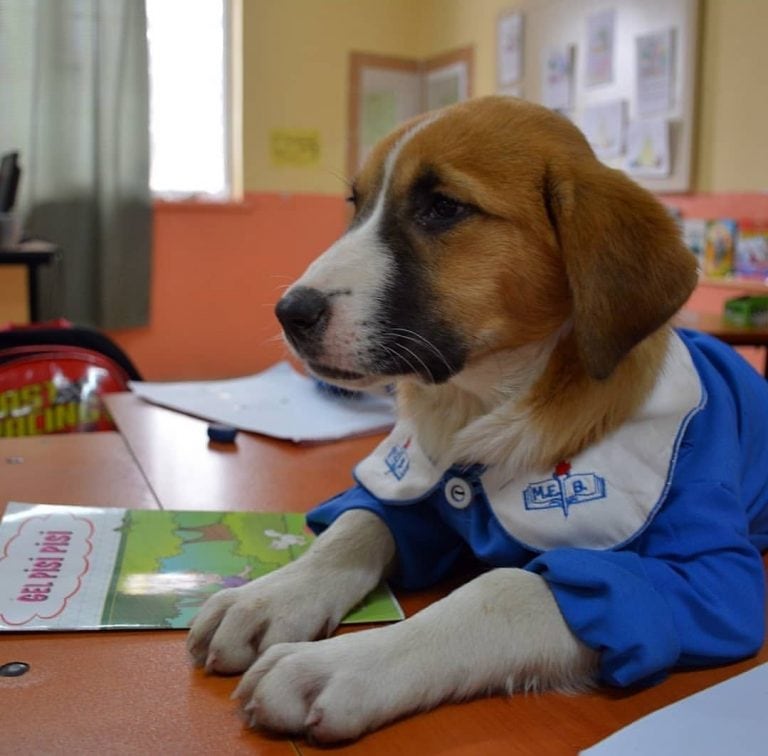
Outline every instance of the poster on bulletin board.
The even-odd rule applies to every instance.
[[[545,4],[535,0],[522,0],[513,9],[521,16],[520,35],[514,46],[523,53],[519,79],[513,87],[528,100],[557,109],[581,127],[601,160],[632,175],[640,183],[654,192],[683,192],[691,188],[698,37],[699,0],[551,0]],[[498,92],[510,93],[510,85],[503,85],[499,68]]]

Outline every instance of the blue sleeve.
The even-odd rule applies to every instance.
[[[671,490],[669,500],[647,530],[631,548],[620,551],[596,551],[567,548],[554,550],[536,557],[527,567],[546,579],[571,630],[587,645],[601,653],[601,677],[604,683],[620,686],[658,681],[668,669],[677,665],[696,666],[731,662],[756,653],[763,643],[765,618],[764,567],[759,553],[749,539],[743,512],[735,495],[723,486],[711,483],[690,483],[682,490]]]
[[[443,522],[429,497],[417,502],[401,505],[383,503],[358,484],[311,510],[307,516],[307,524],[317,534],[323,531],[342,513],[351,509],[364,509],[372,512],[382,519],[393,535],[396,545],[398,561],[395,573],[389,578],[393,584],[408,590],[416,590],[431,586],[445,577],[461,557],[466,555],[467,548],[463,540]]]

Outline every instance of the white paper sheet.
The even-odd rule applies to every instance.
[[[587,27],[586,56],[586,86],[592,86],[611,83],[614,79],[614,52],[616,35],[615,31],[616,23],[616,10],[611,8],[589,15],[586,20]]]
[[[505,87],[517,83],[522,76],[524,56],[523,51],[523,15],[520,11],[506,14],[499,18],[497,25],[497,62],[498,82],[500,86]]]
[[[315,381],[298,373],[286,362],[281,362],[259,374],[235,379],[214,381],[166,383],[132,382],[129,386],[137,396],[156,404],[240,429],[294,441],[324,441],[374,433],[388,428],[394,423],[394,403],[391,397],[366,395],[354,398],[331,395],[319,389]]]
[[[574,72],[575,46],[571,45],[551,48],[545,51],[542,66],[542,102],[546,107],[560,111],[568,111],[573,107],[574,91]]]
[[[615,100],[599,104],[587,106],[583,109],[582,118],[582,130],[599,158],[604,160],[619,157],[624,153],[626,128],[626,100]]]
[[[664,31],[640,36],[636,38],[637,92],[637,111],[640,116],[666,114],[673,105],[674,87],[674,70],[673,66],[675,30],[669,29]]]
[[[684,753],[699,756],[721,756],[730,754],[741,756],[764,756],[768,750],[768,664],[764,664],[657,711],[624,728],[596,745],[582,752],[583,756],[679,756]]]
[[[626,169],[632,175],[650,177],[669,177],[671,170],[670,123],[667,119],[649,119],[638,121],[633,121],[628,125],[627,134],[627,146]]]

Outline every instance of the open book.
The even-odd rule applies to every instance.
[[[0,525],[0,631],[187,628],[205,600],[221,588],[240,586],[301,556],[313,539],[302,514],[251,512],[130,510],[126,509],[9,503]],[[345,618],[344,622],[368,623],[403,619],[403,612],[387,587],[382,584]]]

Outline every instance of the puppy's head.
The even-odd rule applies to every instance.
[[[539,106],[510,98],[491,97],[464,103],[408,122],[376,147],[353,185],[354,216],[346,233],[308,268],[275,308],[289,343],[314,373],[326,379],[360,387],[399,376],[416,376],[427,382],[443,382],[483,355],[536,342],[571,323],[582,368],[593,378],[605,378],[634,345],[666,322],[685,300],[695,284],[695,259],[681,244],[673,221],[653,197],[622,175],[598,162],[581,133],[567,120]]]

